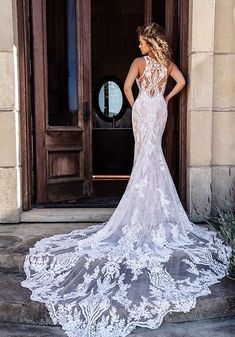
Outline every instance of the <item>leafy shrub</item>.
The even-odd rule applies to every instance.
[[[213,226],[218,232],[219,236],[224,240],[224,242],[232,247],[232,252],[230,260],[230,265],[229,270],[230,274],[234,275],[235,277],[235,211],[228,203],[227,207],[223,208],[223,209],[217,206],[216,205],[216,210],[215,215],[211,216],[205,217],[205,221],[209,224]]]

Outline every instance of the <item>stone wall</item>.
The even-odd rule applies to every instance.
[[[188,55],[189,65],[188,110],[187,143],[187,204],[191,221],[203,221],[203,216],[213,211],[217,200],[221,206],[225,203],[225,198],[231,199],[235,197],[231,190],[232,184],[235,178],[235,139],[234,135],[235,131],[235,48],[234,30],[235,24],[234,14],[235,8],[235,0],[190,0],[189,35]]]
[[[19,216],[21,204],[20,190],[20,177],[19,134],[19,110],[18,106],[17,71],[17,56],[16,41],[14,41],[13,3],[12,0],[0,0],[1,15],[0,20],[0,100],[0,186],[0,222],[16,222],[19,220]]]

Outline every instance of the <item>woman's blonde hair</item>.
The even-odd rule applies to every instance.
[[[172,60],[172,51],[167,37],[163,28],[156,23],[152,22],[153,23],[142,25],[144,26],[138,26],[137,29],[138,37],[141,35],[147,42],[152,50],[153,53],[156,59],[160,64],[169,65]]]

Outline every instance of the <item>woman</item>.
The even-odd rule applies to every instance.
[[[175,64],[171,60],[171,50],[163,31],[160,26],[154,23],[151,24],[142,26],[137,29],[139,37],[139,47],[143,55],[147,55],[150,59],[150,61],[154,60],[156,62],[163,65],[168,68],[167,75],[171,75],[177,83],[172,91],[165,98],[167,105],[169,100],[181,90],[182,90],[186,83],[183,75]],[[138,76],[141,77],[144,75],[145,63],[145,58],[141,57],[134,60],[131,66],[124,85],[124,91],[129,102],[131,106],[133,106],[134,100],[131,88],[134,81]],[[165,82],[166,78],[162,80],[162,84]]]
[[[134,162],[128,185],[115,211],[108,222],[96,225],[83,230],[76,230],[68,234],[56,235],[38,241],[26,257],[24,267],[27,277],[21,284],[32,291],[31,299],[45,303],[54,323],[59,323],[69,337],[125,337],[137,326],[154,329],[160,326],[165,315],[171,311],[180,311],[187,312],[196,306],[196,297],[210,294],[209,287],[227,274],[231,249],[217,237],[216,233],[200,227],[190,222],[183,208],[178,196],[162,152],[161,141],[167,118],[167,102],[186,85],[184,78],[176,65],[171,62],[169,46],[163,32],[157,24],[153,23],[138,28],[140,48],[144,56],[133,61],[125,82],[125,92],[132,109],[133,130],[135,138]],[[164,97],[167,78],[169,74],[178,82],[168,96]],[[139,87],[139,94],[135,102],[131,90],[135,78]]]

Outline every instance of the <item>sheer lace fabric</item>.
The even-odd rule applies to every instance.
[[[69,337],[125,337],[137,326],[146,327],[153,329],[159,327],[165,315],[171,311],[180,311],[187,312],[196,306],[196,298],[210,293],[209,286],[217,282],[226,275],[231,254],[231,248],[223,243],[214,232],[196,225],[190,222],[182,206],[162,152],[161,141],[167,118],[167,106],[163,95],[166,86],[167,69],[145,55],[146,64],[144,74],[136,80],[140,90],[132,110],[133,129],[135,140],[134,164],[126,190],[109,221],[81,230],[75,230],[68,234],[55,235],[38,241],[29,251],[24,263],[26,278],[21,284],[32,291],[31,299],[46,304],[54,324],[59,323]]]

